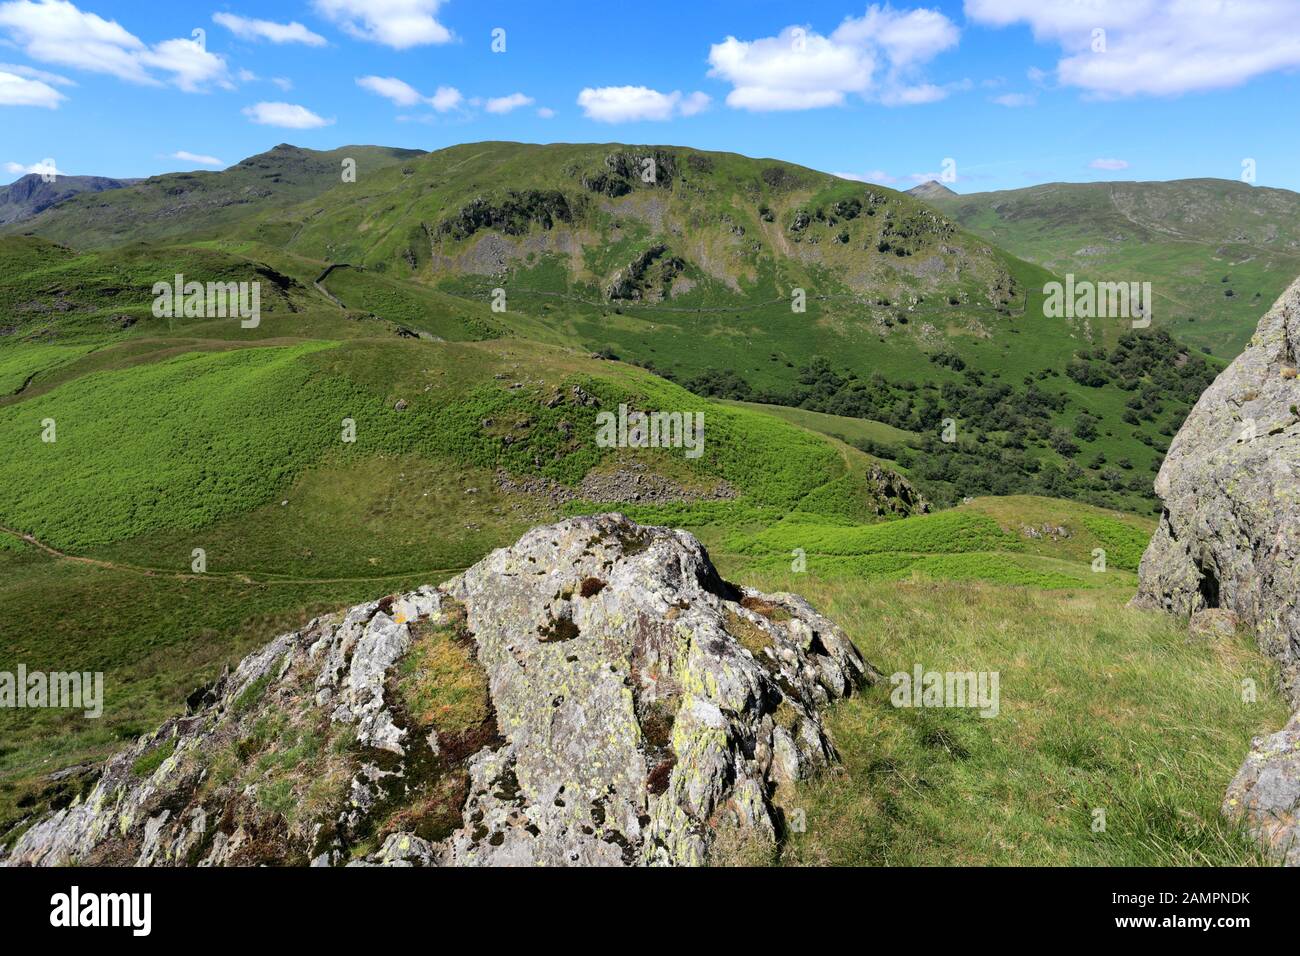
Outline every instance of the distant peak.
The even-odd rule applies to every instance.
[[[907,194],[923,199],[928,199],[954,197],[959,194],[935,180],[931,179],[910,189],[906,190]]]

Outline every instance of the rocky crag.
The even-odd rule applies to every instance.
[[[276,639],[189,699],[189,709],[88,775],[80,798],[27,829],[3,859],[9,865],[296,865],[700,864],[718,856],[722,847],[772,846],[783,830],[782,798],[789,784],[835,760],[819,709],[877,676],[839,628],[793,594],[764,595],[723,582],[699,542],[685,532],[638,526],[619,515],[577,518],[533,530],[451,581],[356,607]]]
[[[1191,616],[1194,629],[1207,617],[1219,628],[1225,619],[1256,631],[1261,648],[1279,663],[1283,688],[1294,706],[1300,707],[1300,381],[1300,283],[1294,283],[1261,320],[1248,347],[1203,394],[1172,443],[1155,485],[1164,506],[1160,522],[1140,565],[1140,588],[1134,604]],[[1300,727],[1294,718],[1288,728],[1270,737],[1256,740],[1224,803],[1225,813],[1240,815],[1265,844],[1294,864],[1300,861]]]

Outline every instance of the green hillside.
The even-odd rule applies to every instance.
[[[175,263],[188,274],[269,281],[277,307],[300,317],[299,326],[340,319],[384,323],[396,333],[450,341],[518,338],[577,348],[640,365],[699,394],[879,422],[913,435],[904,442],[849,438],[906,470],[914,452],[952,461],[918,476],[941,503],[990,492],[1071,495],[1108,508],[1152,509],[1151,480],[1172,434],[1216,368],[1161,332],[1126,340],[1085,320],[1044,319],[1041,290],[1054,275],[979,239],[910,195],[844,180],[778,161],[660,146],[477,143],[421,154],[352,146],[322,154],[283,146],[222,172],[153,180],[94,198],[80,196],[22,225],[25,237],[0,240],[0,256],[17,264],[0,279],[0,301],[14,304],[9,335],[53,337],[71,324],[111,337],[175,334],[174,323],[151,319],[147,289]],[[360,156],[356,182],[343,182],[334,172],[344,154]],[[947,419],[957,440],[939,443]],[[209,198],[217,209],[187,214]]]
[[[1227,180],[1196,179],[1170,182],[1056,183],[1017,190],[927,198],[935,207],[985,239],[1061,275],[1068,272],[1092,281],[1151,281],[1155,301],[1154,324],[1195,347],[1225,358],[1236,356],[1251,335],[1259,317],[1300,272],[1300,194]],[[1116,325],[1102,330],[1110,340],[1124,330]]]

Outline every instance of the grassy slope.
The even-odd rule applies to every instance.
[[[792,864],[885,865],[1237,865],[1261,862],[1253,844],[1218,815],[1219,803],[1251,737],[1283,722],[1288,709],[1273,692],[1253,704],[1242,703],[1242,679],[1271,688],[1274,675],[1246,635],[1216,644],[1190,642],[1183,626],[1160,615],[1127,609],[1128,588],[1057,592],[946,581],[868,582],[814,577],[809,575],[760,574],[755,583],[766,588],[796,590],[846,626],[868,659],[887,675],[922,664],[927,671],[999,671],[1000,715],[986,720],[967,710],[893,708],[889,681],[835,709],[830,722],[845,770],[804,784],[784,801],[787,812],[803,809],[807,832],[794,835],[781,858]],[[1105,832],[1093,832],[1094,810],[1105,811]]]
[[[932,200],[934,206],[986,239],[1062,275],[1070,271],[1080,278],[1110,281],[1152,281],[1156,305],[1155,324],[1165,324],[1180,340],[1229,359],[1245,346],[1261,314],[1300,272],[1300,195],[1284,190],[1252,187],[1240,182],[1204,179],[1159,183],[1052,184],[1022,189]]]
[[[838,355],[853,368],[882,367],[902,376],[930,373],[924,327],[940,339],[977,340],[987,327],[1001,339],[1015,323],[991,312],[990,285],[1014,271],[1027,287],[1042,287],[1042,275],[970,236],[930,237],[910,259],[875,251],[887,213],[903,220],[925,209],[910,197],[879,187],[883,210],[833,224],[815,221],[797,235],[789,227],[799,210],[830,209],[836,201],[864,197],[865,188],[789,164],[677,148],[570,145],[536,147],[506,142],[462,145],[430,154],[246,225],[245,231],[266,243],[286,236],[285,249],[307,257],[344,262],[441,288],[485,307],[494,286],[507,289],[510,310],[536,317],[586,348],[604,347],[686,378],[709,367],[735,369],[760,388],[789,384],[794,366],[817,354]],[[500,200],[505,184],[514,191],[561,189],[579,212],[574,225],[534,231],[528,242],[505,237],[505,276],[494,258],[485,263],[478,254],[482,231],[466,239],[434,238],[439,260],[431,259],[429,237],[457,210],[479,197]],[[663,302],[608,302],[604,287],[635,255],[660,241],[686,260],[692,287]],[[629,150],[671,157],[678,174],[652,187],[634,181],[630,194],[612,199],[583,188],[581,178],[603,170],[606,156]],[[1073,330],[1063,329],[1047,342],[1017,343],[1018,349],[1058,354]],[[794,314],[788,300],[794,286],[808,291],[808,312]],[[763,221],[759,208],[770,208],[773,222]],[[908,312],[905,297],[923,298]],[[895,323],[897,313],[907,315],[907,326]],[[842,231],[851,238],[846,244],[834,241]],[[949,294],[967,301],[948,305]]]
[[[748,402],[727,402],[734,405],[768,413],[809,429],[847,441],[862,440],[893,444],[906,443],[912,433],[885,424],[864,419],[833,415],[797,408]]]

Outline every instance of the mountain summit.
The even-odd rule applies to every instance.
[[[25,175],[8,186],[0,188],[0,225],[18,222],[28,219],[51,207],[82,193],[97,193],[129,186],[139,181],[135,179],[118,179],[96,176],[73,176],[57,175],[53,181],[47,181],[40,175],[34,173]]]
[[[908,194],[927,201],[935,199],[949,198],[958,196],[959,194],[935,180],[929,180],[905,191]]]

